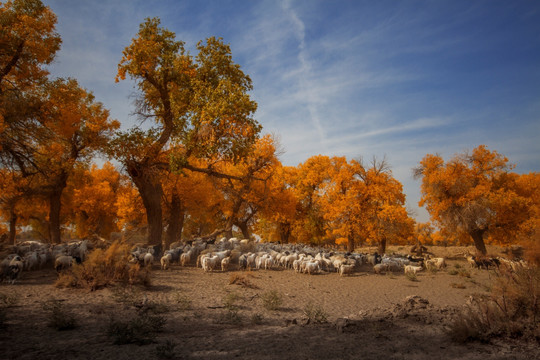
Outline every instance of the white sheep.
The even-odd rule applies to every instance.
[[[166,253],[165,255],[161,257],[160,261],[161,267],[162,270],[166,270],[170,268],[170,266],[173,257],[171,253]]]
[[[228,270],[230,263],[231,258],[229,257],[227,257],[221,260],[221,268],[223,272],[229,271]]]
[[[440,270],[445,267],[446,267],[446,262],[444,258],[432,258],[425,261],[425,265],[427,269],[435,269]]]
[[[342,264],[339,269],[339,275],[342,276],[346,274],[352,274],[354,271],[354,265],[350,265]]]
[[[154,261],[154,257],[152,253],[151,252],[147,252],[149,253],[144,254],[144,265],[145,267],[150,266],[150,267],[152,266]]]
[[[187,266],[191,261],[191,253],[192,255],[191,249],[190,251],[183,253],[180,256],[180,260],[181,266]]]
[[[306,272],[310,275],[315,274],[320,272],[320,266],[319,261],[308,261],[307,263],[306,261],[305,272]]]
[[[213,271],[217,265],[219,258],[217,255],[210,256],[208,255],[204,255],[201,259],[201,263],[202,267],[205,272]]]
[[[388,266],[389,265],[380,263],[373,266],[374,273],[378,274],[382,274],[380,273],[384,272],[388,271]]]
[[[404,269],[405,274],[412,274],[416,275],[417,273],[418,272],[423,270],[422,266],[406,265]]]

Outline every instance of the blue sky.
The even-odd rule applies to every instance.
[[[404,186],[408,207],[415,211],[420,222],[429,220],[426,211],[418,208],[420,182],[412,179],[411,170],[427,153],[439,153],[446,159],[459,152],[471,150],[482,143],[507,156],[521,174],[540,170],[540,2],[531,0],[499,1],[438,0],[420,1],[314,1],[201,0],[185,1],[106,1],[43,0],[58,16],[58,30],[64,42],[50,71],[54,76],[73,77],[96,96],[127,129],[135,123],[129,96],[134,90],[129,80],[116,84],[114,80],[122,51],[136,34],[140,23],[147,17],[159,17],[164,27],[175,32],[193,54],[196,43],[210,36],[223,37],[231,46],[234,59],[253,80],[253,98],[259,103],[256,117],[266,132],[278,134],[285,152],[281,157],[283,164],[295,166],[316,154],[382,159],[386,155],[394,175]]]

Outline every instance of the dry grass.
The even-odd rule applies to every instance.
[[[245,288],[256,289],[258,289],[258,286],[257,286],[250,281],[247,277],[247,276],[240,273],[231,273],[230,277],[229,278],[229,285],[233,285],[233,284],[241,286]]]
[[[93,290],[99,289],[115,283],[119,283],[133,285],[138,284],[146,286],[150,286],[150,271],[146,268],[142,268],[137,264],[133,265],[128,263],[129,249],[127,245],[118,243],[113,243],[110,247],[105,250],[101,249],[96,249],[89,254],[88,258],[84,263],[73,266],[71,270],[61,274],[58,279],[55,285],[58,287],[78,287]]]
[[[450,335],[455,341],[464,342],[473,340],[486,341],[493,337],[523,337],[540,339],[540,269],[536,267],[522,269],[517,272],[506,272],[500,273],[498,278],[494,282],[490,295],[472,297],[467,309],[452,325]]]

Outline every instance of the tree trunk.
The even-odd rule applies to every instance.
[[[242,232],[244,239],[249,239],[251,238],[248,224],[246,223],[248,222],[242,222],[244,223],[240,223],[236,224],[240,229]]]
[[[353,251],[354,253],[355,245],[354,240],[354,236],[351,234],[350,233],[347,237],[347,251],[352,253]]]
[[[279,230],[280,240],[282,244],[286,244],[290,242],[289,241],[291,230],[291,225],[288,223],[280,223],[279,226]]]
[[[378,246],[378,252],[381,256],[382,255],[385,253],[386,249],[386,238],[382,238],[379,243]]]
[[[51,185],[52,187],[49,194],[49,239],[51,243],[56,244],[61,243],[61,200],[63,191],[67,185],[68,174],[62,170],[55,182]]]
[[[230,238],[233,237],[232,229],[234,225],[235,221],[236,218],[242,204],[242,201],[236,201],[233,205],[233,207],[232,212],[230,216],[227,220],[224,237]]]
[[[483,237],[485,230],[475,230],[470,232],[470,236],[471,236],[474,242],[474,244],[476,248],[482,255],[486,255],[487,253],[487,249],[486,249]]]
[[[171,243],[181,240],[181,235],[183,226],[184,216],[184,211],[180,197],[175,193],[173,193],[171,201],[171,205],[170,214],[168,221],[168,227],[163,249],[168,249]]]
[[[61,243],[61,224],[60,217],[62,188],[61,190],[55,189],[49,196],[49,233],[50,241],[54,244]]]
[[[159,247],[161,253],[162,229],[162,210],[161,199],[163,191],[159,179],[155,179],[149,174],[147,174],[140,169],[136,169],[133,167],[129,167],[128,171],[141,196],[146,212],[148,227],[147,241],[148,245]]]
[[[9,232],[9,243],[10,243],[14,245],[16,244],[16,223],[18,218],[16,213],[15,212],[14,205],[10,210]]]

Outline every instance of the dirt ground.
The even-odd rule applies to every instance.
[[[452,342],[448,333],[448,326],[471,295],[487,291],[495,274],[491,271],[471,269],[459,255],[464,249],[432,249],[436,255],[448,256],[449,268],[435,273],[421,272],[413,282],[402,274],[375,275],[369,268],[350,276],[341,277],[334,273],[311,275],[298,274],[290,270],[239,271],[204,273],[200,268],[173,266],[171,270],[163,271],[156,265],[152,273],[152,285],[147,288],[107,288],[92,292],[80,289],[59,289],[54,286],[57,274],[51,269],[29,272],[15,285],[0,284],[0,295],[16,301],[7,309],[4,325],[0,330],[0,359],[161,359],[165,358],[188,359],[408,359],[540,359],[539,344],[516,341],[501,341],[495,339],[489,343],[474,343],[461,344]],[[146,310],[166,320],[163,330],[145,344],[114,344],[114,338],[106,333],[112,321],[128,321],[136,318]],[[74,316],[75,329],[61,330],[48,326],[53,312],[43,307],[52,299],[62,306],[62,312]],[[471,277],[453,274],[457,268],[467,269]],[[281,300],[272,311],[267,302],[277,298]],[[230,284],[235,278],[244,284]]]

